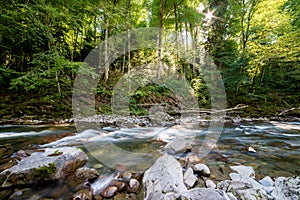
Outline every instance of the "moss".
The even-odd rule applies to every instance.
[[[42,166],[38,168],[36,168],[34,173],[33,176],[37,179],[41,180],[45,180],[50,179],[53,175],[54,174],[56,173],[56,167],[54,163],[51,163],[47,166]]]

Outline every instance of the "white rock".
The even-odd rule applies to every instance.
[[[214,188],[215,190],[216,186],[216,184],[211,180],[209,179],[205,181],[205,184],[207,188]]]
[[[185,185],[189,188],[192,188],[194,186],[198,179],[197,178],[194,174],[192,168],[188,168],[184,174],[184,181]]]
[[[300,189],[300,176],[295,176],[297,177],[284,178],[286,177],[279,177],[275,179],[275,188],[272,192],[271,194],[274,199],[279,200],[283,199],[286,200],[294,200],[299,199]]]
[[[248,152],[256,153],[257,152],[254,148],[250,147],[248,148]]]
[[[153,166],[147,170],[144,174],[143,183],[146,195],[145,200],[159,199],[164,198],[165,194],[171,192],[179,193],[187,191],[187,189],[183,182],[183,177],[182,168],[179,162],[171,156],[165,154],[165,155],[157,159]]]
[[[207,177],[211,176],[210,175],[210,169],[204,164],[197,164],[193,166],[193,168],[194,172],[199,174],[200,175]]]
[[[228,196],[230,200],[237,200],[237,198],[230,192],[226,194],[228,195],[226,196]]]
[[[264,179],[259,180],[259,183],[265,186],[270,187],[274,186],[274,182],[271,177],[267,176],[263,178]]]
[[[230,166],[231,169],[239,174],[241,174],[241,175],[253,178],[255,178],[255,172],[253,168],[254,167],[249,166],[245,166],[241,165],[242,166]]]
[[[164,149],[167,153],[172,154],[177,154],[184,153],[192,148],[191,143],[190,141],[187,141],[183,138],[175,138],[177,139],[167,144]]]
[[[225,192],[221,190],[217,190],[212,188],[195,188],[190,190],[189,190],[186,192],[180,194],[176,199],[180,199],[197,200],[230,200],[226,193]]]

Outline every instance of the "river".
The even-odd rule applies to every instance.
[[[114,170],[100,160],[92,156],[96,152],[89,152],[84,144],[87,140],[90,142],[96,142],[99,146],[98,153],[100,157],[106,153],[114,160],[122,160],[121,156],[125,156],[114,152],[106,151],[107,144],[113,144],[129,152],[142,152],[150,155],[155,158],[159,157],[163,148],[167,142],[171,141],[176,137],[190,138],[201,143],[206,134],[208,134],[208,122],[202,122],[196,130],[191,130],[178,125],[170,127],[124,128],[120,128],[103,124],[98,130],[87,130],[81,133],[76,133],[76,129],[74,125],[48,125],[28,126],[24,125],[20,126],[0,126],[0,144],[11,144],[16,152],[21,149],[25,149],[31,146],[55,147],[64,146],[75,146],[84,149],[90,158],[86,166],[95,168],[102,174],[111,174]],[[271,177],[300,175],[300,122],[283,122],[265,121],[263,122],[243,122],[236,124],[226,123],[220,136],[217,143],[217,147],[209,154],[205,157],[205,161],[213,171],[221,168],[228,169],[230,166],[240,164],[253,166],[256,172],[257,177],[271,176]],[[120,162],[118,166],[122,167],[133,163],[124,163]],[[144,168],[143,163],[135,166],[140,169]],[[215,177],[218,181],[223,178]]]

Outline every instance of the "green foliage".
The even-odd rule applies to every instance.
[[[163,44],[161,60],[169,71],[173,69],[189,81],[196,94],[200,107],[210,107],[210,98],[208,88],[199,71],[179,55],[183,54],[187,57],[197,60],[196,49],[199,45],[203,45],[214,61],[222,75],[226,89],[229,105],[234,106],[241,103],[250,105],[248,111],[256,114],[265,110],[267,106],[272,106],[271,102],[288,107],[298,104],[300,84],[300,3],[296,0],[227,0],[223,1],[211,0],[200,1],[182,0],[124,0],[120,1],[68,0],[47,1],[43,0],[29,1],[19,1],[1,0],[0,5],[0,65],[1,103],[11,104],[11,99],[19,105],[1,110],[1,114],[6,115],[11,112],[8,118],[28,114],[56,115],[58,117],[70,116],[72,89],[77,70],[83,65],[82,61],[99,42],[103,41],[113,35],[130,29],[153,26],[174,30],[179,33],[171,35],[165,30],[163,34],[164,37],[174,38],[174,44]],[[132,50],[128,43],[124,43],[124,54],[109,66],[109,79],[102,78],[95,92],[97,97],[100,113],[111,113],[109,102],[115,85],[120,78],[134,68],[151,63],[156,63],[159,57],[156,49]],[[148,104],[166,101],[171,104],[176,105],[174,93],[188,97],[189,87],[182,87],[186,82],[178,80],[166,79],[166,85],[143,85],[131,95],[130,103],[131,109],[131,114],[143,115],[147,113],[147,109],[138,104]],[[81,72],[94,79],[99,78],[95,68],[84,67]],[[91,91],[80,91],[84,95]],[[169,91],[169,85],[176,91]],[[88,80],[84,84],[90,84]]]
[[[33,174],[33,178],[34,177],[38,180],[46,180],[50,178],[53,178],[53,174],[54,176],[56,172],[56,167],[54,163],[51,163],[47,166],[43,166],[36,168]]]

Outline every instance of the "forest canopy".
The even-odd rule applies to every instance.
[[[37,115],[45,118],[49,117],[60,118],[70,117],[72,113],[71,108],[72,89],[77,72],[87,55],[100,43],[117,34],[138,28],[157,27],[161,30],[169,29],[177,33],[173,38],[184,40],[188,48],[204,47],[212,58],[222,76],[226,90],[228,107],[244,104],[249,106],[242,115],[253,117],[275,115],[286,109],[299,106],[300,94],[300,2],[296,0],[136,0],[83,0],[1,0],[0,5],[0,85],[1,105],[0,118],[12,118],[27,115]],[[170,46],[167,52],[160,46],[161,38],[158,30],[158,49],[147,49],[130,51],[130,42],[124,43],[124,54],[107,67],[97,88],[97,112],[102,113],[111,113],[110,100],[114,85],[122,76],[138,66],[156,61],[173,68],[184,76],[193,88],[201,108],[210,108],[210,97],[201,73],[197,72],[193,66],[177,55],[178,46]],[[134,92],[130,101],[132,115],[143,115],[150,111],[140,104],[160,103],[164,102],[174,106],[179,103],[168,89],[161,85],[145,85]]]

